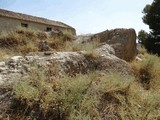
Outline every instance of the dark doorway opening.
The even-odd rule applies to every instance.
[[[46,29],[47,33],[48,31],[52,31],[52,28],[51,27],[47,27]]]
[[[21,23],[21,27],[23,27],[28,28],[28,24],[24,23]]]

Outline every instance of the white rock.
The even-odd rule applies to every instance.
[[[4,67],[5,66],[5,62],[0,62],[0,67]]]
[[[2,72],[8,69],[5,67],[0,67],[0,72]]]
[[[136,56],[135,60],[136,58],[136,61],[142,61],[142,59],[140,57]]]
[[[21,56],[14,56],[10,58],[12,59],[10,60],[12,60],[16,62],[21,59],[23,59],[23,57]]]
[[[115,55],[115,51],[110,45],[106,44],[104,45],[103,45],[96,49],[96,51],[100,52],[102,54],[106,55],[110,54]]]

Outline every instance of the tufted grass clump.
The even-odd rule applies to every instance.
[[[159,77],[160,79],[160,59],[159,57],[155,55],[145,54],[144,59],[141,61],[134,61],[132,64],[133,68],[135,72],[135,76],[136,76],[138,81],[142,84],[142,87],[143,85],[145,89],[150,89],[151,86],[154,90],[154,88],[156,89],[158,85],[156,84],[160,84]]]
[[[147,51],[143,45],[142,48],[141,46],[138,50],[140,55],[141,54],[143,55],[147,54]]]
[[[18,29],[16,32],[14,31],[7,33],[3,33],[0,37],[0,48],[4,49],[11,52],[11,53],[16,54],[25,54],[29,52],[33,52],[38,50],[38,46],[37,48],[35,41],[36,41],[36,35],[35,31],[32,30]]]
[[[157,120],[159,118],[160,112],[160,108],[159,110],[160,105],[159,101],[160,97],[158,90],[144,90],[144,88],[140,86],[142,85],[137,84],[137,82],[134,82],[130,87],[129,91],[127,92],[127,96],[121,96],[119,93],[117,96],[121,102],[121,105],[119,107],[119,112],[122,119],[123,120]]]
[[[72,34],[69,30],[65,30],[64,32],[63,30],[63,38],[65,41],[69,41],[73,40],[74,36]]]

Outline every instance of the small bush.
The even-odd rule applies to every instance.
[[[71,32],[66,30],[64,31],[63,32],[63,37],[64,41],[72,41],[73,40],[73,36]]]
[[[30,39],[37,37],[36,36],[36,31],[31,29],[26,28],[28,29],[22,27],[18,27],[16,31],[16,33],[19,33],[17,34],[22,35]]]
[[[64,48],[65,42],[63,41],[63,37],[57,37],[53,38],[48,38],[48,40],[47,40],[49,44],[49,46],[53,49],[60,50]]]
[[[143,47],[141,47],[137,50],[139,50],[139,54],[140,54],[144,55],[147,54],[147,50]]]
[[[23,36],[19,36],[17,33],[11,32],[10,33],[0,36],[0,46],[4,48],[12,47],[16,47],[14,46],[25,44],[25,41],[23,40]]]
[[[47,34],[44,32],[37,32],[37,38],[41,40],[43,40],[47,39]]]

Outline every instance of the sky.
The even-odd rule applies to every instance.
[[[144,24],[142,20],[143,15],[142,11],[146,4],[150,4],[154,1],[152,0],[0,0],[0,9],[3,9],[12,11],[31,15],[35,16],[42,17],[49,19],[63,22],[75,28],[78,35],[79,34],[87,34],[100,32],[109,29],[107,30],[118,28],[133,28],[135,29],[137,33],[142,29],[148,31],[149,31],[149,29],[148,25]]]

